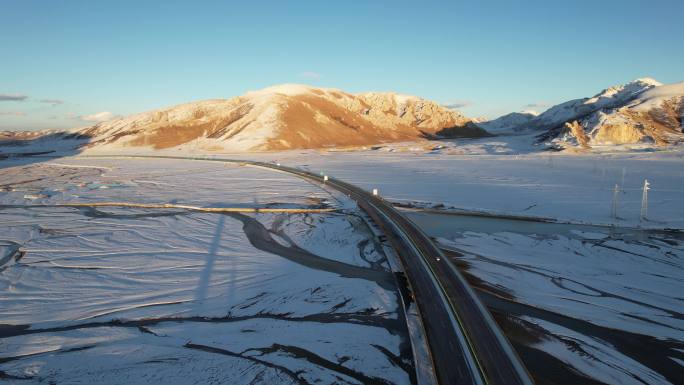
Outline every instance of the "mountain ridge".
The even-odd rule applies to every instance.
[[[633,144],[645,144],[666,145],[684,142],[684,129],[682,116],[684,116],[684,82],[669,84],[663,84],[651,78],[640,78],[624,84],[609,87],[590,97],[574,99],[555,105],[535,116],[522,113],[512,113],[487,122],[477,123],[481,127],[495,133],[536,133],[537,143],[545,143],[553,147],[562,148],[580,147],[586,149],[596,146],[603,146]]]
[[[93,125],[76,131],[80,135],[93,139],[86,147],[149,147],[161,149],[191,144],[208,149],[240,151],[260,151],[369,145],[390,142],[406,141],[435,137],[478,137],[488,135],[485,130],[466,124],[472,121],[460,113],[443,107],[436,103],[416,96],[378,92],[351,94],[335,88],[320,88],[298,84],[284,84],[248,92],[243,95],[228,99],[214,99],[188,103],[141,113]]]
[[[624,84],[606,88],[592,96],[570,100],[553,106],[541,113],[527,111],[510,113],[493,120],[483,121],[467,117],[457,111],[432,101],[415,96],[389,92],[369,92],[353,94],[334,88],[322,88],[299,84],[280,84],[227,99],[211,99],[192,102],[140,113],[66,131],[47,130],[42,132],[0,132],[0,141],[4,146],[43,142],[47,139],[70,139],[79,150],[101,150],[106,152],[175,149],[187,151],[228,152],[272,151],[297,149],[356,148],[395,142],[412,142],[425,139],[462,138],[515,135],[517,143],[540,149],[589,149],[596,147],[628,145],[665,146],[684,142],[684,83],[663,84],[651,78],[641,78]],[[55,143],[59,148],[68,143]]]

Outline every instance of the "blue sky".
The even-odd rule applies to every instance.
[[[529,109],[544,110],[548,105],[595,93],[608,86],[647,76],[666,83],[684,81],[684,0],[628,1],[422,1],[240,1],[134,1],[0,0],[0,129],[72,128],[111,115],[124,115],[200,99],[226,98],[278,83],[300,83],[339,88],[352,92],[391,91],[413,94],[447,104],[463,105],[466,115],[495,117],[508,112]]]

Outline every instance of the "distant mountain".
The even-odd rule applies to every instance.
[[[526,111],[522,112],[513,112],[492,120],[480,122],[476,124],[493,134],[501,134],[510,133],[524,129],[535,118],[540,114],[534,111],[533,111]]]
[[[641,78],[625,84],[608,88],[591,97],[572,100],[552,107],[540,114],[533,112],[514,112],[486,122],[465,117],[459,112],[418,97],[391,93],[371,93],[351,94],[337,89],[291,84],[274,86],[229,99],[205,100],[142,113],[64,132],[47,131],[36,133],[0,132],[0,144],[17,146],[31,143],[47,149],[67,146],[67,141],[80,148],[116,152],[123,149],[176,149],[188,151],[218,151],[233,152],[366,146],[384,143],[439,138],[475,138],[496,135],[521,134],[521,139],[543,143],[558,148],[584,148],[628,144],[652,144],[658,146],[684,142],[684,82],[666,85],[649,78]]]
[[[145,147],[156,149],[194,146],[203,150],[256,151],[368,145],[387,142],[410,141],[421,138],[444,137],[478,137],[488,135],[485,131],[469,123],[470,119],[455,111],[445,108],[434,102],[417,97],[390,93],[375,93],[351,94],[337,89],[312,87],[303,85],[288,84],[271,87],[229,99],[200,101],[143,113],[94,125],[76,132],[91,139],[86,147],[97,148]]]
[[[535,117],[527,117],[511,114],[489,122],[478,125],[495,133],[497,127],[504,126],[507,131],[523,131],[539,133],[537,139],[541,142],[546,142],[562,147],[580,146],[585,148],[596,146],[647,143],[665,145],[684,141],[682,121],[684,114],[684,82],[666,85],[649,78],[641,78],[625,84],[608,88],[589,98],[576,99],[554,106]],[[517,120],[521,120],[520,124],[505,125],[506,121]]]
[[[638,94],[628,102],[616,107],[600,110],[578,121],[589,140],[589,145],[609,145],[639,143],[653,143],[657,145],[664,145],[684,142],[684,82],[672,84],[656,86]],[[572,143],[578,138],[569,135],[565,128],[557,138],[561,141]]]
[[[597,111],[620,107],[633,100],[644,91],[662,85],[654,79],[646,78],[635,80],[624,85],[619,85],[608,88],[589,98],[584,98],[572,100],[552,107],[545,111],[530,122],[530,127],[540,130],[551,130],[555,128],[562,127],[565,122],[582,119]]]

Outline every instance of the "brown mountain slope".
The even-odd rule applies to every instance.
[[[226,100],[210,100],[190,103],[97,124],[78,131],[92,138],[88,146],[98,148],[145,146],[160,149],[182,146],[197,146],[206,150],[254,151],[354,146],[413,140],[429,137],[476,137],[488,135],[485,131],[467,124],[470,120],[457,112],[421,98],[390,93],[368,93],[355,95],[334,89],[317,88],[301,85],[279,85]]]

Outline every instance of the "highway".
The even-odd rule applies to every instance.
[[[488,311],[453,263],[449,261],[427,235],[389,203],[356,186],[330,177],[326,180],[321,176],[303,170],[272,163],[214,158],[163,156],[92,156],[96,157],[184,159],[235,163],[270,169],[288,173],[329,186],[345,194],[355,201],[361,209],[365,211],[384,233],[401,261],[420,315],[437,384],[464,384],[513,385],[534,383],[520,359]]]

